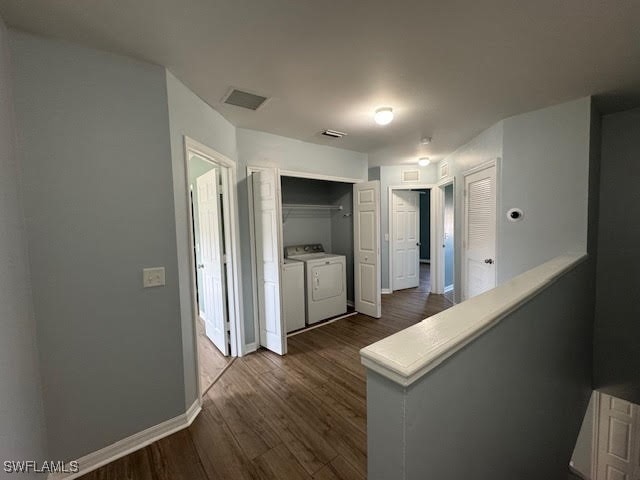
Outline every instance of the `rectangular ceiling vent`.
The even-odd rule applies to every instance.
[[[233,88],[232,88],[228,94],[223,99],[223,103],[240,107],[252,110],[256,110],[262,106],[267,101],[267,97],[259,95]]]
[[[328,137],[338,139],[343,137],[347,135],[346,133],[334,130],[326,129],[328,130],[324,130],[321,134]]]

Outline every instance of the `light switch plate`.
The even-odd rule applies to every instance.
[[[165,267],[155,267],[153,268],[147,268],[143,269],[143,287],[146,288],[157,287],[165,285]]]

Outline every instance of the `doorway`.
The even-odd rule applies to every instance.
[[[454,235],[455,225],[455,201],[454,184],[451,180],[450,182],[440,185],[441,196],[442,200],[441,205],[441,217],[442,221],[441,234],[442,237],[440,257],[442,260],[442,278],[443,292],[446,298],[455,304],[455,239]]]
[[[437,260],[433,256],[434,223],[432,201],[432,185],[420,185],[418,186],[403,186],[389,187],[389,224],[390,228],[389,269],[389,284],[391,292],[399,290],[412,289],[426,295],[435,291],[432,282],[432,268]]]
[[[200,144],[186,138],[185,160],[188,185],[192,281],[193,291],[193,312],[195,327],[199,391],[204,395],[230,363],[231,356],[237,355],[237,332],[239,303],[237,284],[236,230],[231,212],[233,211],[233,184],[235,175],[233,162]]]
[[[376,318],[381,317],[380,257],[379,248],[380,234],[379,181],[365,182],[361,180],[300,172],[282,171],[274,167],[247,167],[254,295],[254,310],[256,314],[256,348],[263,347],[280,355],[287,354],[287,330],[291,324],[298,330],[306,329],[314,323],[343,317],[334,310],[341,301],[344,312],[349,313],[347,298],[351,297],[354,310]],[[333,265],[327,272],[337,269],[346,277],[343,282],[333,282],[316,263]],[[291,261],[305,264],[299,273],[293,271],[295,265]],[[287,195],[283,195],[283,186],[290,190]],[[344,290],[336,291],[337,285],[344,285]],[[301,293],[304,297],[294,301]],[[303,189],[292,187],[304,185]]]

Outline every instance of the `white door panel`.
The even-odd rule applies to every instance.
[[[222,217],[218,186],[219,182],[219,170],[215,168],[196,179],[199,227],[199,249],[198,268],[202,270],[202,283],[200,291],[204,305],[204,311],[200,312],[205,324],[205,332],[207,336],[225,356],[229,354],[229,337],[226,299],[224,257],[222,233]]]
[[[255,241],[258,299],[258,314],[260,329],[260,345],[281,355],[286,354],[286,336],[281,307],[281,294],[280,281],[281,265],[280,202],[279,191],[277,183],[279,179],[274,169],[252,173],[255,233]]]
[[[463,262],[464,269],[463,276],[463,298],[467,299],[482,293],[495,287],[496,283],[496,215],[497,206],[496,199],[496,166],[492,165],[477,172],[465,176],[465,202],[463,252],[464,257]]]
[[[379,181],[358,183],[354,185],[354,251],[355,277],[354,281],[355,293],[355,309],[359,312],[377,318],[381,316],[380,241],[380,185]]]
[[[595,480],[640,480],[640,406],[631,403],[605,394],[601,394],[599,417],[597,472]]]
[[[392,190],[392,210],[393,240],[391,248],[393,257],[392,266],[392,290],[398,290],[417,287],[419,283],[419,223],[420,219],[419,210],[419,193],[407,190]]]

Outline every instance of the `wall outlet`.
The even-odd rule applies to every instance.
[[[146,288],[157,287],[165,285],[165,267],[155,267],[153,268],[147,268],[143,269],[143,287]]]

